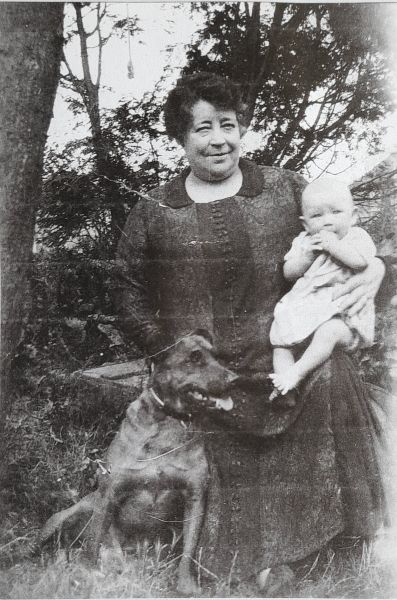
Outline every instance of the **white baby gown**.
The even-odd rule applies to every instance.
[[[306,340],[323,323],[337,315],[347,324],[354,334],[354,340],[349,350],[372,345],[374,340],[375,318],[374,300],[368,300],[365,306],[355,315],[351,317],[339,311],[338,301],[332,301],[333,287],[337,284],[344,283],[353,274],[352,270],[333,259],[325,252],[321,252],[303,276],[298,279],[292,288],[277,304],[274,311],[274,319],[270,333],[270,343],[276,347],[290,347]],[[376,248],[374,243],[366,231],[358,227],[352,227],[343,239],[359,252],[368,262],[376,256]],[[302,232],[294,239],[290,251],[285,255],[285,260],[302,253],[311,239],[308,233]]]

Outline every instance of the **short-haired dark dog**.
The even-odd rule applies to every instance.
[[[88,556],[92,564],[96,564],[100,546],[110,528],[122,546],[138,532],[154,532],[165,522],[183,521],[183,554],[179,564],[177,589],[181,594],[191,595],[199,592],[194,572],[192,559],[195,555],[205,508],[205,496],[208,474],[208,467],[201,433],[177,418],[189,415],[199,414],[201,409],[230,410],[233,405],[228,390],[237,376],[219,363],[213,355],[211,341],[199,331],[183,338],[163,354],[154,369],[148,386],[137,400],[130,405],[121,426],[106,455],[106,468],[100,477],[98,489],[70,508],[55,514],[46,523],[40,535],[40,544],[44,543],[55,533],[72,527],[78,522],[90,520],[86,530]],[[177,507],[183,507],[181,515]]]

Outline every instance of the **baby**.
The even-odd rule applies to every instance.
[[[374,337],[375,310],[373,301],[369,301],[357,314],[351,317],[338,311],[338,302],[332,299],[334,286],[344,282],[355,272],[364,269],[377,253],[371,237],[362,229],[355,226],[354,206],[351,194],[347,186],[330,178],[323,178],[309,184],[304,190],[302,197],[302,219],[305,230],[294,239],[290,251],[286,254],[283,270],[286,279],[296,281],[293,287],[276,306],[269,338],[273,347],[273,363],[274,373],[270,375],[275,389],[269,400],[280,394],[284,395],[297,386],[303,378],[330,357],[336,346],[351,351],[357,348],[372,345]],[[309,346],[295,363],[293,347],[310,338]]]

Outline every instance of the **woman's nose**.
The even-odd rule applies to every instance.
[[[214,145],[223,145],[225,142],[225,137],[223,132],[221,128],[214,128],[212,131],[211,140],[211,144]]]

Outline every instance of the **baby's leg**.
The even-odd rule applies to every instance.
[[[295,364],[294,356],[290,348],[282,347],[275,347],[273,350],[273,366],[275,374],[281,373],[285,370],[291,367]]]
[[[274,377],[287,371],[291,369],[295,365],[295,361],[294,356],[290,348],[280,347],[275,347],[273,350],[273,365],[274,373],[268,376],[274,381]],[[279,397],[280,392],[275,385],[275,388],[270,395],[269,400],[272,401]]]
[[[354,336],[351,331],[345,323],[341,319],[333,318],[319,326],[313,336],[311,343],[298,361],[290,367],[273,375],[272,377],[275,387],[283,394],[294,388],[305,376],[328,359],[336,346],[341,346],[346,347],[350,345]]]

